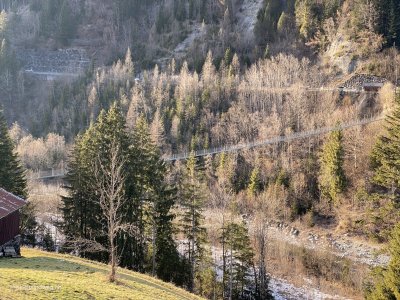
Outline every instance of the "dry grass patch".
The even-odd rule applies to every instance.
[[[118,284],[111,284],[107,280],[108,265],[102,264],[71,256],[45,252],[26,248],[22,250],[23,259],[0,259],[0,281],[1,299],[36,299],[40,300],[51,299],[116,299],[151,300],[156,299],[175,300],[180,299],[187,300],[202,299],[172,285],[148,276],[124,269],[118,269]]]

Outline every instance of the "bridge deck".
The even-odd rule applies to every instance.
[[[200,150],[193,152],[186,152],[169,156],[164,156],[163,159],[167,162],[173,162],[188,159],[192,154],[196,157],[201,157],[223,153],[238,152],[246,149],[250,149],[283,142],[288,142],[299,139],[303,139],[308,137],[327,134],[327,133],[338,130],[342,130],[365,125],[384,120],[385,116],[377,116],[343,124],[340,124],[336,126],[321,128],[313,130],[300,132],[285,136],[278,136],[262,141],[257,141],[240,144]],[[60,170],[40,171],[32,174],[30,178],[32,180],[41,180],[59,178],[63,178],[65,175],[65,169]]]

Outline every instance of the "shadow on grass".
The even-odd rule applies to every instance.
[[[91,273],[100,272],[105,274],[107,270],[86,265],[78,263],[72,261],[67,259],[48,257],[24,257],[16,259],[2,258],[0,261],[0,269],[17,269],[26,270],[41,271],[52,272],[50,271],[59,272],[82,272]]]
[[[96,272],[101,273],[107,276],[109,271],[106,265],[102,268],[98,268],[94,266],[89,266],[83,263],[75,262],[70,259],[57,258],[42,256],[38,257],[23,257],[18,259],[4,258],[0,260],[0,273],[2,269],[14,269],[38,271],[51,272],[68,272],[73,273],[73,272],[96,273]],[[136,282],[142,284],[150,285],[156,287],[160,286],[156,283],[152,282],[124,272],[119,272],[117,271],[119,279],[123,279]],[[86,263],[98,263],[89,261]]]
[[[44,272],[77,273],[85,273],[89,274],[98,273],[104,274],[105,278],[108,274],[108,269],[106,265],[102,268],[94,266],[86,265],[86,263],[93,263],[89,261],[81,263],[74,261],[74,257],[70,259],[66,258],[56,258],[48,256],[36,256],[32,257],[24,257],[16,259],[6,258],[0,259],[0,274],[3,269],[8,269],[21,271],[21,273],[27,270],[38,272]],[[163,291],[182,299],[188,299],[180,293],[154,280],[145,280],[147,279],[124,272],[128,270],[121,270],[122,272],[117,271],[118,280],[117,284],[131,289],[134,287],[129,286],[129,282],[134,282],[138,284],[152,287]],[[127,282],[122,282],[119,280],[126,280]],[[136,290],[139,287],[135,287]]]

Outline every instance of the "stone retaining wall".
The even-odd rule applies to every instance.
[[[25,49],[17,52],[17,58],[21,63],[25,72],[39,75],[48,74],[61,74],[71,75],[75,74],[78,75],[83,73],[90,65],[90,61],[84,49],[62,49],[54,51],[46,50]]]
[[[382,85],[388,81],[387,79],[380,77],[372,75],[362,74],[356,74],[342,84],[342,87],[348,89],[362,89],[367,85]]]

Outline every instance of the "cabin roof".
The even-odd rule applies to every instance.
[[[21,198],[16,196],[11,193],[8,192],[1,188],[0,189],[0,219],[1,219],[23,207],[26,203],[26,201]]]

